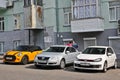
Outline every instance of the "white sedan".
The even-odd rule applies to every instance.
[[[74,59],[75,61],[78,54],[79,54],[78,50],[72,47],[71,47],[64,45],[53,45],[51,46],[46,50],[42,52],[42,54],[37,55],[34,61],[34,63],[36,67],[43,66],[59,66],[60,68],[64,68],[66,64],[69,64],[74,62]]]
[[[81,69],[96,70],[101,70],[105,72],[106,72],[108,68],[112,67],[116,68],[117,66],[116,55],[114,51],[111,47],[103,46],[91,46],[87,48],[86,48],[82,53],[77,56],[77,60],[74,61],[74,66],[75,70]]]

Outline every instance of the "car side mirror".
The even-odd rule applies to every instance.
[[[108,53],[108,56],[111,56],[112,54],[113,53]]]
[[[66,54],[69,54],[70,52],[71,51],[66,51]]]

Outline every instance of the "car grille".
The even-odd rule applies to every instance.
[[[6,61],[13,61],[17,58],[13,55],[5,55],[4,58]]]
[[[38,57],[38,60],[47,60],[51,57]]]

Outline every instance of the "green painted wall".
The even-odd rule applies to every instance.
[[[71,28],[69,27],[64,27],[64,21],[63,8],[68,7],[72,6],[71,5],[71,0],[44,0],[43,4],[44,2],[44,23],[46,27],[53,26],[54,26],[54,31],[57,32],[57,30],[56,26],[58,26],[58,32],[69,32]],[[58,1],[58,5],[57,6],[56,1]],[[58,6],[58,8],[55,7]],[[56,11],[57,8],[57,13]],[[58,24],[57,22],[58,20]],[[59,16],[56,16],[57,15]]]
[[[13,14],[18,14],[19,12],[20,16],[20,18],[21,30],[24,26],[24,16],[23,9],[24,11],[23,4],[24,6],[23,1],[18,1],[14,2],[14,6],[13,4],[14,7],[10,7],[5,9],[1,11],[0,12],[0,16],[3,16],[5,19],[5,31],[10,31],[14,30],[15,27],[14,22],[14,18]]]
[[[112,29],[117,28],[117,21],[112,22],[110,21],[109,20],[109,1],[117,1],[115,0],[101,0],[101,10],[102,18],[104,18],[104,25],[105,25],[104,29]]]

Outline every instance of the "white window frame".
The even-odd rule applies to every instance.
[[[111,1],[109,2],[109,21],[118,21],[118,19],[120,19],[120,13],[118,13],[119,15],[118,16],[116,14],[117,13],[117,8],[120,8],[120,5],[118,5],[117,4],[113,6],[110,6],[110,3],[115,2],[117,3],[117,1]],[[110,9],[114,9],[114,19],[111,18],[111,13],[110,12],[111,12]],[[119,16],[119,17],[118,17]]]
[[[84,42],[84,49],[88,47],[88,44],[87,46],[85,41],[94,40],[95,41],[94,44],[96,44],[92,46],[96,46],[97,45],[97,41],[95,37],[90,37],[92,38],[83,38]]]
[[[85,3],[85,0],[83,0],[83,4],[80,4],[80,0],[73,0],[77,2],[76,3],[72,2],[72,19],[78,19],[91,18],[98,17],[99,15],[99,7],[98,6],[99,2],[98,1],[100,0],[96,0],[96,3],[94,3],[90,2],[89,4]],[[90,10],[90,15],[89,16],[85,15],[86,13],[86,6],[87,6],[91,7],[87,10]],[[95,15],[92,14],[93,12],[92,8],[93,9],[92,5],[93,6],[94,4],[96,8],[95,11]],[[82,15],[80,15],[80,10],[81,12],[82,11]],[[88,0],[90,1],[92,0]],[[81,9],[82,9],[82,10],[81,10]]]
[[[4,31],[4,25],[5,27],[4,21],[4,17],[0,17],[0,31]]]
[[[4,51],[4,42],[0,42],[0,46],[1,50],[0,48],[0,53],[3,53]]]
[[[64,26],[70,26],[71,24],[71,19],[72,17],[71,12],[71,8],[64,8],[64,22]],[[65,11],[65,9],[68,9],[68,11]],[[66,17],[65,16],[67,16],[67,19],[65,19]],[[66,20],[68,21],[65,21]],[[66,24],[66,22],[67,22],[67,23]]]
[[[21,41],[19,40],[14,40],[13,43],[13,47],[14,49],[21,44]]]

